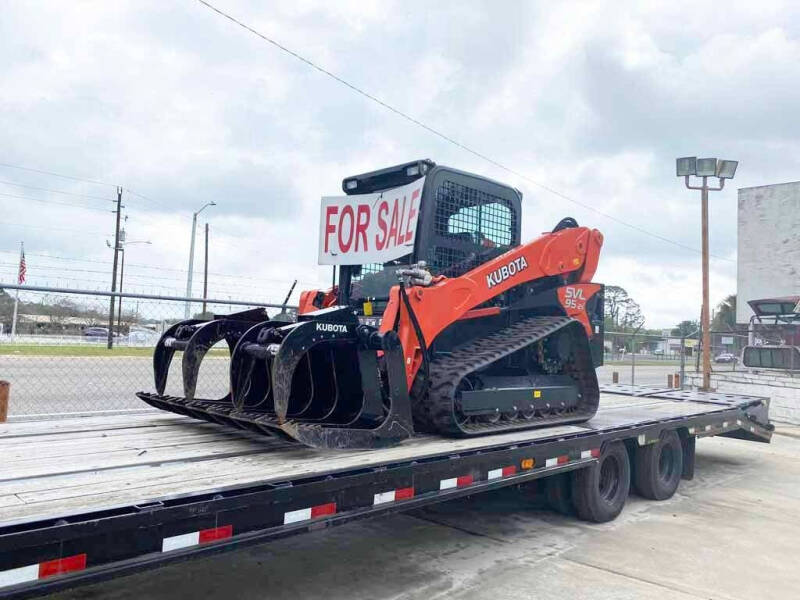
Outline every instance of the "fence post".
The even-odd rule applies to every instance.
[[[667,387],[671,389],[674,387],[674,378],[673,374],[668,374],[667,377]]]
[[[683,388],[685,376],[685,334],[681,333],[680,352],[680,372],[679,383],[680,385],[675,387]]]
[[[681,374],[679,373],[675,373],[674,376],[674,383],[675,383],[674,387],[677,388],[681,388],[682,390],[682,383],[683,385]]]
[[[0,423],[5,423],[7,419],[10,384],[8,381],[0,380]]]
[[[612,383],[617,384],[619,383],[619,374],[617,371],[613,371],[612,374]]]

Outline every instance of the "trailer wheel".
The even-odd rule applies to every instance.
[[[578,517],[584,520],[600,523],[614,520],[622,510],[630,490],[630,463],[625,445],[621,441],[608,444],[601,454],[597,464],[575,471],[572,480],[572,498]]]
[[[563,515],[568,516],[574,514],[574,507],[572,501],[570,474],[565,473],[549,476],[544,480],[545,486],[545,497],[549,508],[554,511]]]
[[[671,497],[675,492],[680,482],[683,466],[683,454],[682,447],[678,434],[673,430],[662,432],[658,442],[637,448],[634,457],[634,486],[637,492],[643,497],[654,500],[664,500]]]

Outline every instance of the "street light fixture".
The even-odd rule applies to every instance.
[[[191,298],[192,290],[192,284],[193,268],[195,244],[197,217],[204,209],[210,206],[216,206],[215,201],[210,201],[202,206],[200,209],[193,213],[190,247],[190,251],[185,298]],[[185,318],[188,319],[190,315],[190,302],[187,300],[185,304]]]
[[[709,269],[708,210],[708,191],[722,191],[726,179],[733,179],[738,165],[738,161],[709,158],[684,157],[676,159],[676,175],[685,178],[686,188],[701,191],[701,222],[702,244],[702,277],[703,293],[701,323],[702,335],[703,369],[703,380],[702,389],[710,392],[710,374],[711,370],[710,347]],[[702,185],[698,186],[690,185],[690,176],[702,177]],[[708,187],[708,177],[716,177],[720,180],[718,187]]]

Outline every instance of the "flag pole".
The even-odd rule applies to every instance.
[[[15,338],[17,325],[18,309],[19,293],[19,289],[15,289],[15,299],[13,313],[11,335],[12,340]],[[22,266],[24,258],[24,249],[23,242],[20,242],[20,270],[18,276],[18,285],[22,283],[20,280],[22,271]]]

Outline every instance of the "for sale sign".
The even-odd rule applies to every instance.
[[[407,185],[382,192],[347,196],[327,196],[322,198],[318,260],[319,265],[354,265],[370,263],[382,263],[399,258],[413,251],[424,177]]]

